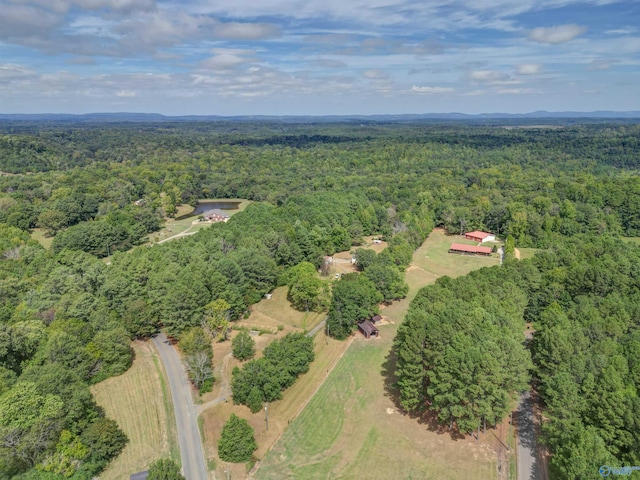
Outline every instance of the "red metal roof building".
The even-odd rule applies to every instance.
[[[486,247],[470,245],[460,244],[455,243],[450,246],[449,253],[470,254],[476,254],[489,256],[492,252],[492,247]]]
[[[480,243],[487,241],[495,241],[495,235],[490,233],[479,231],[473,231],[465,234],[465,238],[471,240],[476,241]]]

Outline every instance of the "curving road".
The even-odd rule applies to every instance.
[[[161,333],[152,339],[158,351],[168,377],[176,420],[182,464],[183,474],[187,480],[209,480],[203,452],[202,442],[197,423],[197,417],[191,394],[191,388],[179,357],[177,353],[164,334]]]

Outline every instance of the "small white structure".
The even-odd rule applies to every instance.
[[[272,299],[272,294],[270,293],[266,293],[265,296],[265,298],[269,300]]]

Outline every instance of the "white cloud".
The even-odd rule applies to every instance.
[[[224,49],[220,48],[213,51],[214,55],[208,58],[203,60],[199,63],[199,67],[204,69],[219,70],[231,69],[237,66],[251,61],[253,59],[245,57],[248,55],[255,55],[254,51],[238,49]]]
[[[4,82],[18,79],[22,79],[34,76],[35,72],[31,69],[22,65],[9,63],[4,64],[0,64],[0,82]]]
[[[639,30],[635,27],[632,27],[629,26],[616,29],[614,29],[603,32],[607,35],[617,36],[624,35],[628,35],[636,33]]]
[[[311,63],[320,67],[329,68],[346,68],[349,66],[344,62],[339,60],[331,59],[327,59],[321,58],[316,60]]]
[[[264,23],[249,23],[230,22],[226,23],[220,23],[216,24],[214,31],[215,36],[222,39],[239,40],[255,40],[280,37],[282,33],[280,29],[275,25]]]
[[[117,92],[116,91],[116,96],[119,97],[136,97],[137,95],[136,91],[132,90],[121,90]]]
[[[452,93],[456,90],[450,87],[445,87],[419,86],[413,85],[410,90],[417,93],[432,94],[443,94]]]
[[[614,59],[609,59],[601,58],[599,59],[595,59],[591,61],[587,68],[587,69],[591,71],[604,70],[610,69],[614,64],[618,63],[618,60]]]
[[[538,75],[542,73],[542,64],[521,64],[517,66],[517,73],[520,75]]]
[[[546,28],[544,27],[539,27],[532,30],[528,35],[529,40],[540,43],[551,44],[559,44],[568,42],[574,39],[586,31],[586,27],[573,24],[566,24]]]
[[[511,94],[515,95],[530,94],[535,94],[542,93],[542,91],[538,89],[530,88],[513,88],[509,89],[500,89],[496,92],[499,94]]]
[[[383,71],[378,69],[372,69],[366,71],[362,74],[364,78],[374,80],[384,80],[389,79],[389,75]]]
[[[475,70],[468,74],[467,77],[473,84],[477,84],[490,86],[511,85],[523,83],[522,81],[507,74],[499,71],[484,69],[486,70]]]
[[[507,78],[505,74],[497,71],[489,70],[477,70],[471,72],[470,77],[472,80],[483,83],[492,83]]]

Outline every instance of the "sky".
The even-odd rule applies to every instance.
[[[0,0],[0,113],[154,112],[169,115],[315,115],[394,114],[445,112],[480,113],[549,111],[640,110],[640,0],[210,0]]]

